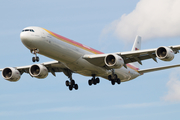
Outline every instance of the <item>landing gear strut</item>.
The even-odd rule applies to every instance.
[[[37,49],[33,49],[32,48],[31,53],[35,55],[35,57],[32,57],[32,61],[35,62],[35,61],[39,62],[39,56],[38,58],[37,53],[39,53],[39,50]]]
[[[68,79],[65,83],[66,86],[70,88],[69,89],[71,92],[73,88],[76,90],[78,90],[78,84],[76,84],[74,80],[72,78],[72,71],[68,69],[64,69],[63,72],[66,76],[69,76],[67,77],[71,80],[68,81]]]
[[[100,83],[100,80],[97,76],[97,79],[93,73],[92,77],[93,78],[88,81],[89,86],[93,85],[92,84],[96,85],[96,84]]]
[[[121,82],[121,80],[116,76],[118,75],[114,74],[114,69],[112,69],[112,75],[109,75],[108,78],[111,82],[112,85],[115,85],[115,83],[120,84]]]

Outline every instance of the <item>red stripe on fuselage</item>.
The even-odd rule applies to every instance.
[[[73,45],[81,48],[86,50],[95,54],[103,54],[103,53],[92,48],[84,45],[75,41],[74,41],[62,36],[50,31],[45,29],[45,30],[53,36],[60,40]]]

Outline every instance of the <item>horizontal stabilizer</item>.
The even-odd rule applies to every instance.
[[[161,67],[148,69],[141,70],[137,71],[141,74],[151,72],[162,70],[176,67],[180,67],[180,64],[176,65],[174,65]]]

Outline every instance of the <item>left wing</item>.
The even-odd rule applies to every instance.
[[[173,51],[175,55],[176,54],[179,53],[180,47],[180,45],[176,45],[178,46],[161,47],[153,49],[141,50],[127,52],[117,53],[119,55],[123,57],[125,61],[126,65],[128,63],[136,62],[139,62],[141,65],[141,61],[143,60],[152,59],[156,62],[157,62],[156,57],[158,57],[156,54],[156,51],[158,51],[158,49],[162,48],[166,49],[166,48]],[[167,52],[169,50],[166,50],[166,54]],[[162,56],[158,56],[160,57]]]
[[[171,56],[171,54],[175,54],[179,53],[180,47],[180,45],[176,45],[178,46],[162,47],[161,47],[153,49],[139,50],[135,51],[123,52],[114,53],[106,54],[87,55],[84,55],[83,58],[89,62],[97,66],[104,67],[106,66],[105,62],[104,62],[106,57],[109,55],[113,55],[115,56],[117,55],[123,58],[125,64],[136,62],[140,62],[138,63],[142,65],[142,60],[152,59],[157,62],[156,57],[160,58],[162,60],[164,59],[162,58],[169,59],[164,57],[166,57],[167,55],[167,58],[169,53]],[[157,57],[156,52],[159,51],[163,53],[160,53],[160,56],[158,56]],[[169,60],[163,60],[165,61],[171,61]],[[160,50],[161,49],[163,50]],[[166,51],[163,51],[164,50]]]

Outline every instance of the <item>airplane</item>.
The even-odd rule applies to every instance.
[[[31,58],[33,62],[39,62],[39,58],[36,54],[40,54],[53,59],[56,61],[53,61],[24,66],[16,67],[8,67],[1,69],[3,78],[11,82],[15,82],[18,81],[23,73],[28,73],[32,77],[40,79],[46,78],[48,75],[48,73],[52,73],[52,75],[56,76],[56,72],[63,72],[70,80],[65,81],[65,85],[69,88],[70,91],[74,89],[78,91],[78,85],[73,78],[72,74],[76,73],[80,74],[84,76],[90,76],[93,78],[87,81],[89,85],[97,85],[100,81],[99,77],[106,79],[110,81],[112,85],[119,84],[123,82],[129,81],[138,77],[145,73],[167,69],[176,67],[180,67],[180,64],[161,67],[140,70],[139,67],[142,63],[143,60],[151,59],[157,62],[157,58],[163,61],[173,61],[175,54],[179,53],[180,45],[172,46],[162,46],[157,48],[141,50],[141,37],[139,36],[136,37],[131,51],[126,52],[122,52],[110,53],[104,54],[104,53],[82,44],[74,41],[62,36],[48,30],[40,27],[31,26],[23,29],[20,34],[20,38],[22,42],[30,51],[35,56]]]

